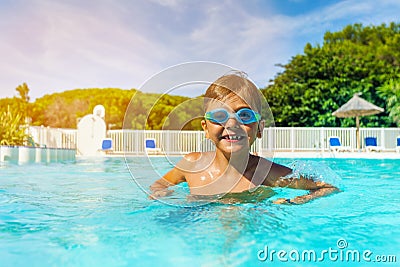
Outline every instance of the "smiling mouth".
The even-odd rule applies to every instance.
[[[237,141],[239,141],[243,139],[244,138],[243,136],[235,135],[223,135],[225,136],[221,136],[220,139],[221,140]]]

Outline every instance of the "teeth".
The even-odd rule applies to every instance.
[[[241,139],[241,136],[238,136],[235,135],[231,136],[226,136],[227,139],[233,140],[237,140]]]

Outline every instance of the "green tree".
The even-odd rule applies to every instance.
[[[21,84],[16,89],[18,96],[11,98],[0,99],[0,145],[7,145],[12,146],[21,145],[25,145],[29,137],[30,137],[26,130],[27,126],[28,116],[30,112],[29,93],[29,89],[26,83]]]
[[[197,130],[201,128],[200,122],[192,119],[200,116],[197,114],[203,114],[202,105],[198,105],[199,101],[191,99],[187,97],[145,93],[137,92],[132,100],[126,113],[124,128],[126,129],[130,129],[165,130]]]
[[[397,77],[400,69],[400,55],[399,51],[400,45],[400,24],[392,23],[389,26],[385,25],[364,27],[360,24],[346,26],[343,30],[335,33],[327,32],[324,37],[323,46],[307,44],[304,49],[304,54],[294,56],[287,65],[280,65],[285,70],[277,75],[270,85],[262,90],[271,108],[277,126],[354,126],[354,119],[338,119],[330,114],[350,99],[354,93],[361,92],[364,98],[379,106],[385,106],[385,100],[378,94],[377,89],[389,80]],[[392,122],[385,113],[373,116],[362,117],[361,126],[391,126]]]
[[[52,127],[67,128],[76,128],[78,119],[93,112],[93,108],[97,105],[100,104],[104,106],[106,110],[105,122],[109,125],[113,125],[114,128],[122,128],[125,112],[131,98],[135,94],[136,90],[126,90],[115,88],[106,88],[102,89],[96,88],[92,88],[88,89],[77,89],[43,96],[43,97],[36,99],[32,106],[32,125],[43,125]]]
[[[29,93],[29,89],[27,84],[23,82],[23,84],[18,86],[16,89],[17,93],[18,91],[18,96],[14,98],[15,103],[14,103],[16,107],[15,107],[22,116],[24,124],[25,123],[29,123],[30,119],[28,119],[29,117],[30,109],[31,107],[29,101],[30,100]]]
[[[32,105],[32,109],[31,113],[33,125],[43,125],[52,127],[67,128],[76,128],[78,119],[88,114],[92,113],[94,107],[99,104],[103,105],[106,111],[105,120],[107,125],[115,129],[183,129],[187,130],[200,129],[200,124],[199,120],[192,120],[192,118],[203,114],[202,105],[192,103],[190,98],[186,97],[141,92],[134,89],[126,90],[115,88],[91,88],[89,89],[78,89],[47,95],[37,99]]]
[[[21,84],[23,85],[19,85],[16,89],[16,90],[19,94],[20,98],[25,102],[28,103],[30,99],[29,95],[28,97],[29,91],[29,89],[26,83]]]
[[[22,113],[17,113],[11,110],[8,105],[7,111],[2,111],[0,114],[0,145],[14,146],[23,145],[28,140],[29,136],[26,131],[26,127]]]
[[[386,107],[389,111],[389,116],[393,122],[397,124],[400,128],[400,79],[395,80],[391,79],[381,87],[379,88],[378,89],[378,95],[384,99],[386,100]]]

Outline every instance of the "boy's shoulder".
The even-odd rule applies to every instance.
[[[213,158],[212,153],[206,152],[192,152],[183,156],[183,158],[179,161],[175,167],[175,169],[178,169],[184,175],[192,174],[204,170],[204,167],[209,165]]]
[[[292,170],[289,168],[280,164],[274,162],[265,158],[253,155],[253,168],[254,172],[253,177],[255,183],[270,186],[274,184],[276,180],[289,174]]]
[[[284,166],[280,164],[263,157],[261,157],[257,155],[251,155],[254,161],[263,166],[267,166],[268,168],[275,167],[282,167],[288,169],[290,168]]]
[[[185,155],[184,154],[184,159],[187,161],[192,162],[196,162],[201,159],[208,159],[210,157],[214,157],[214,153],[212,152],[192,152]]]
[[[195,170],[204,170],[204,166],[208,166],[210,162],[210,159],[212,162],[213,156],[212,158],[212,153],[206,152],[192,152],[183,156],[183,159],[179,162],[178,163],[176,167],[182,171],[184,172],[188,172],[192,173],[197,171]]]
[[[250,161],[251,159],[254,163],[259,164],[263,164],[261,165],[267,164],[271,165],[273,162],[263,157],[257,155],[251,154],[250,155]]]
[[[196,161],[200,158],[201,158],[202,152],[192,152],[190,153],[189,153],[185,155],[184,154],[184,159],[187,161],[191,162]]]

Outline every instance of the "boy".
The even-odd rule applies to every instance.
[[[330,194],[339,190],[335,187],[323,182],[316,182],[310,179],[302,178],[283,178],[293,172],[290,168],[274,163],[266,159],[250,154],[250,148],[256,139],[262,137],[262,132],[265,125],[265,120],[261,118],[263,96],[253,83],[241,73],[222,76],[209,86],[204,97],[205,116],[201,123],[205,136],[215,144],[216,150],[212,152],[195,152],[187,154],[175,167],[150,186],[153,198],[164,196],[173,192],[167,188],[182,182],[187,182],[192,195],[219,195],[229,193],[237,193],[252,190],[261,185],[273,187],[286,187],[309,190],[309,194],[289,199],[276,199],[275,204],[298,204],[305,203],[315,198]]]

